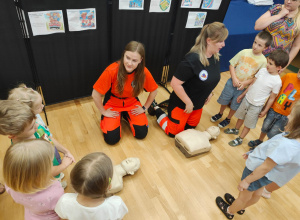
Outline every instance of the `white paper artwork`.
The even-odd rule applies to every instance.
[[[203,0],[203,3],[201,9],[207,9],[214,10],[218,10],[222,1],[223,0]]]
[[[144,8],[144,0],[119,0],[119,10],[143,10]]]
[[[203,0],[182,0],[181,4],[181,8],[200,8],[201,2]]]
[[[81,31],[85,30],[96,29],[96,12],[95,8],[90,8],[86,9],[67,9],[68,23],[69,27],[69,31]]]
[[[33,34],[33,36],[42,35],[46,35],[56,33],[63,33],[65,32],[63,15],[61,10],[56,10],[54,11],[46,11],[28,12],[28,14]]]
[[[186,26],[186,28],[202,28],[206,18],[207,12],[189,12],[187,21]]]
[[[149,12],[164,12],[166,13],[170,11],[171,3],[172,0],[151,0]]]

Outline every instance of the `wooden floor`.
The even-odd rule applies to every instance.
[[[173,139],[164,134],[156,122],[155,117],[147,115],[149,122],[149,133],[145,140],[137,140],[132,136],[129,126],[122,120],[122,139],[116,146],[110,146],[105,143],[99,126],[100,114],[90,97],[46,107],[50,126],[49,127],[54,136],[58,140],[71,151],[77,160],[90,152],[101,151],[110,156],[114,164],[118,164],[127,157],[139,157],[141,161],[141,167],[135,175],[124,177],[124,189],[117,194],[123,198],[130,212],[125,216],[125,220],[158,219],[166,220],[171,219],[189,220],[200,219],[226,219],[215,205],[215,197],[229,192],[235,196],[239,195],[237,188],[245,162],[241,155],[248,151],[247,141],[258,138],[262,122],[261,118],[258,123],[257,128],[251,131],[246,138],[243,145],[236,147],[230,147],[227,143],[236,136],[221,133],[217,140],[212,141],[212,150],[208,153],[192,158],[186,158],[175,146]],[[247,209],[243,216],[236,215],[235,219],[251,220],[286,219],[299,219],[300,213],[298,206],[300,202],[299,174],[289,183],[281,189],[273,193],[271,199],[267,200],[262,198],[257,204]],[[219,108],[217,101],[226,81],[229,77],[229,72],[224,72],[220,82],[215,90],[216,94],[208,105],[204,107],[202,118],[196,129],[203,131],[208,127],[216,124],[210,122],[210,117],[218,112]],[[0,220],[16,220],[23,219],[23,207],[14,203],[10,196],[6,193],[0,196]],[[10,143],[7,137],[0,136],[0,161],[3,161],[4,154]],[[168,98],[168,93],[160,87],[156,100],[160,102]],[[71,165],[65,172],[68,183],[68,177],[73,165]],[[147,94],[143,94],[140,98],[144,104]],[[237,118],[233,118],[230,127],[235,125]],[[65,191],[73,192],[70,184]],[[229,113],[227,108],[225,114]]]

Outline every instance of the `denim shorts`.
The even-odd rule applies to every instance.
[[[238,96],[242,94],[245,89],[241,90],[237,90],[237,88],[233,86],[232,80],[230,77],[227,81],[221,94],[217,101],[219,104],[223,105],[227,105],[231,102],[230,108],[235,111],[237,110],[240,105],[240,103],[237,103],[237,100]]]
[[[273,182],[268,179],[268,178],[264,176],[264,177],[261,178],[255,181],[250,184],[247,190],[250,191],[255,191]],[[243,172],[241,180],[245,179],[248,175],[250,175],[253,171],[250,170],[246,167],[245,167]]]
[[[269,139],[278,134],[283,132],[286,125],[288,121],[288,117],[283,115],[276,112],[271,108],[270,108],[265,119],[264,120],[261,131],[264,133],[267,133],[267,135]]]

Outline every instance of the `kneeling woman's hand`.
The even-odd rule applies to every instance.
[[[110,110],[114,108],[109,108],[107,109],[106,110],[102,112],[102,116],[103,115],[106,117],[115,118],[119,116],[119,112]]]
[[[184,112],[189,114],[190,113],[193,111],[194,106],[192,102],[191,102],[187,104],[186,103],[186,107],[184,111]]]
[[[135,115],[139,115],[140,114],[145,113],[145,111],[141,106],[137,105],[136,106],[137,108],[131,110],[131,114]]]

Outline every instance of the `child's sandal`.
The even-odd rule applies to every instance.
[[[229,205],[233,205],[232,204],[235,200],[235,199],[231,194],[227,193],[224,195],[224,197],[225,199]],[[237,212],[240,216],[241,215],[244,214],[245,210],[244,209]]]
[[[234,215],[227,212],[227,210],[229,206],[219,195],[216,199],[216,203],[219,208],[228,219],[233,219]]]

